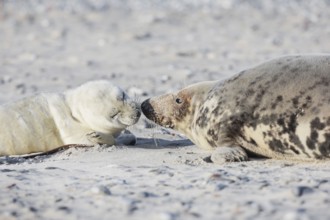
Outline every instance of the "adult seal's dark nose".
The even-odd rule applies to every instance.
[[[143,113],[146,117],[150,119],[151,116],[153,112],[153,108],[151,104],[150,103],[150,99],[146,99],[148,100],[143,101],[141,105],[141,109]]]
[[[150,104],[150,99],[146,99],[148,100],[143,101],[141,105],[141,108],[143,113],[149,109],[150,109],[151,105]]]

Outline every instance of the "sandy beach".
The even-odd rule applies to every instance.
[[[150,97],[179,89],[192,83],[208,80],[223,80],[244,69],[281,55],[329,53],[330,49],[330,1],[238,0],[211,1],[177,0],[124,0],[60,0],[56,1],[36,0],[0,0],[0,104],[7,103],[41,92],[54,92],[68,89],[90,80],[107,79],[120,86],[139,102]],[[137,124],[128,129],[138,137],[136,146],[96,146],[89,148],[72,148],[52,154],[30,158],[10,157],[0,157],[0,219],[8,220],[19,219],[157,219],[161,220],[196,219],[242,219],[323,220],[330,219],[330,161],[318,162],[300,162],[255,158],[247,162],[219,165],[210,163],[207,158],[212,153],[198,148],[180,133],[154,125],[143,116]]]

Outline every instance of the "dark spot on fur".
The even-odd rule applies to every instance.
[[[291,116],[290,114],[290,119],[288,124],[288,128],[290,132],[295,133],[296,129],[297,125],[298,127],[297,119],[296,115],[292,114]]]
[[[284,153],[285,147],[281,141],[277,139],[273,138],[275,139],[272,140],[268,143],[270,148],[274,151],[277,152]]]
[[[267,137],[267,133],[263,131],[262,134],[263,134],[263,138],[266,138]]]
[[[325,128],[325,124],[323,122],[322,124],[319,117],[314,118],[311,122],[311,128],[312,130],[316,129],[319,130],[323,130]]]
[[[318,132],[316,131],[312,131],[311,134],[311,136],[310,136],[312,140],[316,140],[317,141],[318,136]]]
[[[266,92],[264,91],[266,90],[262,89],[257,93],[255,101],[256,100],[257,101],[261,101]]]
[[[290,146],[290,150],[292,150],[295,154],[299,155],[300,153],[297,149],[296,150],[294,146]]]
[[[274,114],[270,114],[272,115],[267,115],[261,116],[263,117],[256,122],[257,123],[259,124],[270,125],[276,121],[276,118],[278,118],[278,115]]]
[[[299,68],[294,68],[290,69],[291,72],[296,73],[299,71]]]
[[[219,113],[220,107],[222,103],[220,101],[217,106],[213,109],[211,113],[217,116],[219,115]]]
[[[302,151],[307,157],[312,157],[305,151],[305,147],[302,144],[299,138],[296,134],[289,134],[289,139],[290,143],[294,144],[294,146],[299,147]]]
[[[252,137],[249,142],[251,144],[257,147],[258,147],[258,146],[254,139]]]
[[[208,115],[209,111],[209,108],[207,107],[203,108],[202,107],[199,111],[199,116],[196,121],[196,125],[200,126],[202,128],[206,127],[207,125],[210,121],[210,119]]]
[[[276,101],[280,102],[283,101],[283,96],[279,95],[278,97],[277,95]]]
[[[313,130],[312,129],[310,137],[307,138],[306,143],[307,147],[312,150],[316,149],[316,145],[318,140],[316,139],[318,139],[318,135],[317,131]]]
[[[330,134],[326,133],[325,135],[324,133],[325,140],[324,142],[320,144],[319,150],[320,150],[322,156],[329,158],[330,156]]]
[[[251,96],[256,92],[252,89],[248,89],[245,93],[246,98],[247,97]]]
[[[298,108],[299,102],[299,97],[296,97],[292,99],[292,101],[294,108]]]
[[[234,139],[237,137],[241,137],[242,135],[242,129],[246,121],[245,120],[243,115],[243,117],[237,116],[233,116],[226,122],[227,132],[227,136]],[[244,139],[245,141],[245,138]]]
[[[218,141],[218,137],[217,132],[216,133],[214,129],[209,129],[207,133],[210,137],[211,136],[213,141]]]
[[[209,119],[207,117],[205,114],[199,114],[199,116],[196,121],[196,124],[202,128],[206,127],[207,124]]]
[[[321,154],[322,155],[318,155],[315,151],[313,156],[317,156],[321,158],[326,157],[330,157],[330,135],[329,133],[325,133],[324,135],[325,141],[321,143],[319,142],[318,137],[319,139],[319,135],[318,131],[323,130],[325,129],[327,122],[328,124],[328,119],[326,123],[326,124],[322,122],[321,121],[319,117],[317,117],[313,119],[310,124],[311,132],[310,136],[307,138],[306,143],[309,149],[314,150],[318,148]]]
[[[286,125],[285,124],[284,118],[280,118],[277,120],[277,124],[282,127]]]
[[[212,139],[207,139],[209,138],[206,139],[207,141],[211,147],[216,147],[217,146],[215,141]]]
[[[279,103],[283,101],[283,96],[279,95],[281,96],[277,96],[275,102],[272,103],[271,108],[274,109],[276,108]]]

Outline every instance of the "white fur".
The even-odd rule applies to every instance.
[[[86,145],[105,144],[113,145],[118,134],[128,126],[135,124],[138,120],[140,116],[140,107],[126,95],[126,93],[118,87],[105,80],[99,80],[86,83],[74,89],[61,93],[44,93],[0,106],[0,155],[14,155],[48,151],[64,145],[73,144],[82,144]]]

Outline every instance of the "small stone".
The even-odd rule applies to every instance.
[[[217,184],[215,188],[216,190],[220,191],[228,187],[227,186],[227,185],[220,183],[221,184]]]
[[[151,38],[153,36],[149,33],[143,33],[145,34],[136,35],[135,38],[137,40],[146,40]]]
[[[164,83],[165,83],[171,79],[172,78],[168,75],[165,75],[161,76],[161,82]]]
[[[101,186],[96,186],[91,188],[91,192],[92,192],[96,194],[111,195],[111,193],[109,189],[105,186],[103,185],[99,185]]]
[[[32,212],[37,212],[39,210],[34,207],[31,207],[28,209]]]
[[[312,187],[305,186],[298,186],[294,188],[293,187],[292,192],[295,197],[300,197],[304,195],[309,194],[314,192],[314,189],[310,188]]]
[[[96,62],[92,60],[88,60],[86,63],[86,65],[90,67],[95,66],[96,66]]]
[[[12,77],[8,75],[3,76],[0,80],[0,83],[3,84],[10,83],[12,81]]]
[[[181,52],[177,52],[176,55],[180,57],[192,57],[196,55],[194,52],[184,51],[179,51]]]
[[[61,206],[57,208],[60,210],[68,213],[72,211],[71,210],[69,207],[65,206]]]
[[[145,192],[140,192],[139,195],[140,197],[144,198],[157,197],[156,194],[149,192],[143,191]]]

